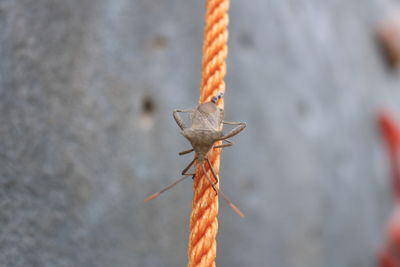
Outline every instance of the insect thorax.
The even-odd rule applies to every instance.
[[[190,128],[188,128],[181,132],[190,142],[192,146],[198,155],[206,155],[208,151],[212,148],[213,144],[220,138],[221,138],[223,134],[222,131],[202,130],[194,130]]]

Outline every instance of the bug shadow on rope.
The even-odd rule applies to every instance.
[[[244,217],[243,213],[232,203],[222,191],[222,190],[216,187],[219,181],[210,161],[207,156],[207,153],[213,148],[223,148],[233,146],[233,142],[229,140],[229,138],[235,136],[246,127],[246,123],[242,122],[230,122],[224,121],[224,110],[217,107],[217,101],[224,95],[221,93],[212,98],[211,101],[199,105],[194,109],[184,109],[186,110],[177,109],[173,111],[173,117],[180,128],[183,136],[188,139],[192,146],[191,149],[180,152],[179,155],[184,155],[195,151],[195,157],[182,172],[183,177],[162,190],[146,198],[145,201],[148,201],[157,197],[162,193],[166,191],[188,177],[195,178],[195,173],[187,173],[196,161],[201,167],[204,174],[216,194],[220,194],[231,208],[240,216]],[[179,113],[188,113],[189,117],[190,127],[186,126]],[[223,133],[223,124],[236,126],[226,134]],[[207,163],[211,172],[215,182],[212,181],[205,167],[205,163]],[[214,145],[217,141],[221,141],[225,143]]]

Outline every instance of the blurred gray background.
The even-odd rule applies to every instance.
[[[143,198],[175,180],[192,157],[176,155],[180,151],[190,147],[181,134],[171,115],[173,108],[191,108],[197,104],[200,73],[201,47],[204,11],[204,0],[0,0],[0,266],[155,267],[186,266],[188,227],[192,193],[189,179],[152,202],[144,203]],[[234,139],[235,147],[224,149],[221,160],[221,187],[247,216],[242,220],[221,201],[220,205],[217,266],[322,267],[375,267],[375,252],[383,241],[383,225],[392,210],[389,165],[375,120],[378,107],[386,107],[400,118],[400,73],[388,67],[375,38],[376,25],[400,2],[387,0],[254,0],[249,1],[232,1],[230,12],[230,31],[225,112],[227,121],[247,121],[248,127]]]

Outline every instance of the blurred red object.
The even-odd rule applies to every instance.
[[[400,130],[397,126],[393,118],[385,111],[380,111],[378,118],[381,130],[386,144],[392,171],[392,181],[395,204],[394,210],[386,226],[385,233],[385,243],[378,256],[379,264],[380,267],[400,267],[400,160]]]
[[[388,18],[382,23],[378,29],[378,37],[383,46],[388,59],[392,65],[400,65],[400,12]]]

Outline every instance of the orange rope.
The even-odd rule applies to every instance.
[[[192,211],[190,221],[190,229],[188,251],[188,267],[215,267],[216,249],[216,237],[218,229],[218,223],[217,219],[218,209],[218,198],[204,174],[200,166],[198,166],[196,172],[196,177],[193,183],[193,190],[194,194],[192,204]],[[212,97],[224,92],[225,88],[224,78],[226,71],[226,67],[225,60],[227,55],[228,25],[228,16],[229,0],[206,0],[206,10],[204,32],[202,64],[202,72],[199,103],[209,102]],[[208,152],[208,157],[217,175],[218,175],[220,162],[220,149],[215,149]],[[223,108],[223,101],[221,98],[218,102],[218,107]],[[206,169],[209,173],[209,177],[213,177],[207,165],[206,163]]]

